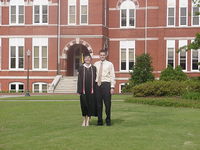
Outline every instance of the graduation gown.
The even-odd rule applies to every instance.
[[[97,116],[97,107],[95,95],[95,87],[96,71],[96,67],[92,65],[89,68],[84,66],[85,65],[81,65],[78,71],[79,72],[78,76],[78,80],[77,91],[80,95],[80,102],[82,114],[82,116]]]

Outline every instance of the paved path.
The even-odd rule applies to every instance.
[[[57,102],[70,101],[68,102],[76,101],[80,101],[78,100],[0,100],[0,102],[17,102],[21,101],[30,102]],[[114,102],[122,102],[125,100],[111,100]]]

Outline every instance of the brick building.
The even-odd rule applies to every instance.
[[[200,17],[195,15],[200,9],[193,4],[191,0],[1,0],[0,5],[0,91],[24,91],[26,86],[27,70],[27,50],[31,50],[30,65],[30,89],[34,92],[54,92],[58,86],[66,92],[73,92],[75,89],[75,82],[70,82],[76,80],[78,66],[81,64],[82,55],[86,53],[91,53],[94,61],[98,60],[98,53],[100,49],[107,48],[109,53],[109,60],[113,62],[115,68],[117,84],[115,90],[116,93],[120,93],[122,87],[130,77],[129,73],[135,61],[135,57],[143,53],[149,53],[152,57],[155,77],[159,77],[160,72],[169,64],[173,66],[181,65],[184,71],[190,76],[199,76],[199,71],[197,63],[200,62],[200,51],[193,51],[176,53],[176,49],[191,42],[194,38],[195,34],[200,31]]]

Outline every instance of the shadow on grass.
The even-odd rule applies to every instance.
[[[116,118],[118,119],[112,119],[111,121],[112,127],[114,125],[118,125],[123,123],[125,121],[122,119]],[[91,125],[94,126],[92,125],[96,126],[97,124],[97,118],[95,117],[94,119],[93,117],[90,123],[90,125]],[[105,119],[103,122],[104,122],[104,125],[106,125]]]

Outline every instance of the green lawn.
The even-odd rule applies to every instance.
[[[35,95],[35,96],[33,95],[29,97],[23,96],[18,97],[0,98],[0,100],[79,100],[79,95],[77,94],[75,95],[67,94],[65,95]],[[131,95],[124,95],[120,94],[118,95],[114,95],[113,94],[112,99],[117,100],[123,100],[127,98],[132,97]]]
[[[113,125],[110,127],[105,126],[101,127],[96,127],[96,117],[92,121],[92,126],[84,128],[80,126],[81,124],[80,107],[78,101],[50,102],[19,102],[0,102],[0,150],[200,150],[200,109],[164,107],[134,104],[123,102],[112,102],[112,115]]]

